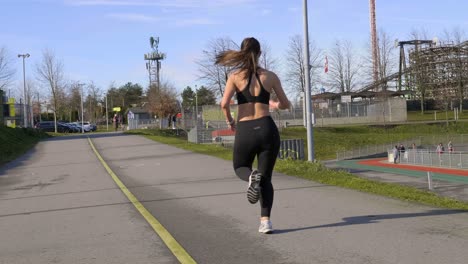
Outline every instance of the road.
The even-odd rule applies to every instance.
[[[231,162],[204,155],[196,154],[152,141],[143,137],[118,133],[63,137],[40,142],[34,149],[21,158],[0,168],[0,263],[10,264],[33,263],[184,263],[184,254],[198,263],[373,263],[409,263],[441,263],[464,264],[468,258],[468,212],[439,209],[321,184],[276,173],[274,174],[275,200],[272,216],[275,234],[267,235],[257,233],[260,207],[248,203],[245,196],[246,185],[233,174]],[[93,145],[102,159],[97,158]],[[126,195],[134,195],[132,202]]]

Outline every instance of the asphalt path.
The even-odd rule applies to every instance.
[[[182,250],[198,263],[385,263],[445,263],[466,264],[468,257],[468,212],[439,209],[321,184],[276,173],[273,177],[275,200],[272,217],[275,234],[267,235],[258,233],[260,207],[247,202],[245,191],[247,186],[234,175],[231,162],[204,155],[196,154],[152,141],[139,136],[110,133],[58,138],[41,142],[31,151],[19,159],[0,168],[0,263],[179,263]],[[164,234],[164,230],[168,232],[170,239]],[[128,198],[129,192],[135,200]],[[95,153],[93,145],[102,160]]]

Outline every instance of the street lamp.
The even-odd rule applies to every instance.
[[[306,102],[307,130],[307,137],[308,157],[308,161],[314,161],[314,153],[313,130],[313,126],[312,121],[313,117],[312,108],[312,101],[310,87],[310,67],[309,48],[308,25],[308,15],[307,0],[303,0],[304,16],[304,64],[306,65],[305,70],[306,71],[305,76],[305,98]]]
[[[82,127],[81,125],[82,131],[83,134],[84,132],[84,115],[83,98],[83,85],[85,84],[79,83],[78,84],[81,89],[79,90],[81,90],[80,94],[81,104],[81,121]]]
[[[195,85],[195,91],[196,99],[195,97],[196,101],[196,110],[195,108],[196,115],[196,119],[197,125],[198,127],[198,94],[197,85]]]
[[[26,127],[28,126],[27,117],[26,100],[26,89],[25,72],[25,59],[30,57],[30,54],[28,53],[24,54],[18,54],[18,58],[22,57],[23,61],[23,75],[24,93],[23,111],[24,127]]]

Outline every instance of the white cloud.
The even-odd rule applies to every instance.
[[[131,13],[111,13],[106,16],[120,20],[128,21],[141,22],[152,22],[161,20],[162,19],[153,16],[143,15],[145,14]]]

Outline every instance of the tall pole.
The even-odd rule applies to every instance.
[[[83,99],[83,84],[79,84],[81,89],[81,115],[82,133],[84,133],[84,114]]]
[[[307,137],[308,157],[308,161],[314,161],[314,153],[313,132],[312,119],[313,115],[312,110],[312,101],[310,87],[310,67],[309,48],[308,25],[308,15],[307,0],[303,0],[304,8],[304,46],[305,82],[305,96],[307,111],[306,115],[307,117]]]
[[[29,103],[30,113],[30,121],[31,127],[34,127],[34,121],[33,106],[33,95],[31,95],[28,99]]]
[[[197,85],[195,85],[195,90],[196,96],[195,100],[196,98],[196,110],[195,108],[196,116],[196,122],[198,127],[198,94]]]
[[[26,98],[26,90],[25,71],[25,59],[31,56],[29,55],[31,54],[27,53],[25,54],[18,54],[18,57],[22,57],[23,63],[23,85],[24,91],[23,110],[23,117],[24,127],[28,127],[27,115]]]
[[[108,115],[108,97],[106,94],[106,129],[108,132],[109,128]]]

